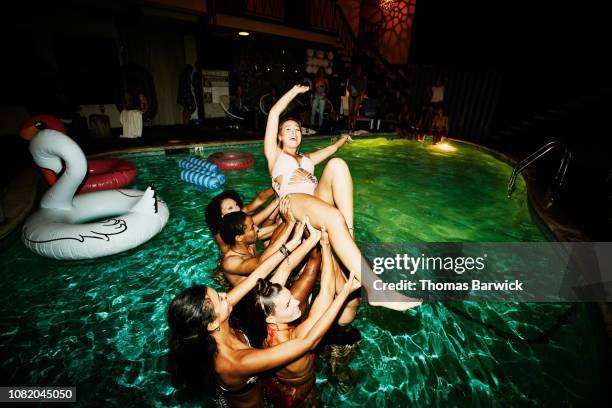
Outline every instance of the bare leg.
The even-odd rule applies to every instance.
[[[341,326],[347,326],[353,322],[357,313],[361,298],[359,297],[354,297],[348,301],[345,305],[343,309],[339,314],[339,317],[336,323]],[[336,276],[336,290],[338,294],[339,292],[346,282],[346,277],[340,268],[340,267],[334,258],[332,257],[333,266]]]
[[[313,196],[297,193],[289,195],[292,214],[298,220],[303,220],[307,215],[312,225],[319,230],[325,224],[329,235],[330,243],[344,265],[350,270],[355,272],[357,279],[364,283],[364,288],[368,294],[370,305],[381,306],[397,310],[406,310],[418,306],[421,302],[396,292],[387,291],[373,292],[372,283],[379,278],[373,271],[361,253],[351,236],[343,216],[338,209]],[[376,298],[380,299],[384,297],[384,302],[372,301]]]
[[[345,161],[339,158],[331,158],[324,169],[314,194],[318,198],[331,205],[337,207],[344,217],[350,233],[353,237],[354,214],[353,207],[353,185],[351,175],[348,167]]]

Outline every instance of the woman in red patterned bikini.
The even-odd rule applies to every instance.
[[[268,335],[264,343],[264,347],[274,347],[289,341],[305,338],[330,306],[336,294],[341,295],[340,291],[346,284],[346,280],[335,264],[332,256],[327,233],[323,227],[320,240],[322,256],[321,288],[318,295],[312,304],[308,315],[300,324],[293,324],[303,313],[293,288],[290,290],[283,286],[284,282],[278,280],[274,283],[261,279],[257,282],[256,293],[256,301],[266,317]],[[314,353],[310,351],[286,365],[281,367],[275,371],[273,376],[269,377],[264,380],[266,394],[276,407],[288,408],[303,404],[307,399],[315,405],[312,390],[315,384],[315,376]],[[348,281],[354,281],[352,275]]]

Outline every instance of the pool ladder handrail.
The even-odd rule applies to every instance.
[[[519,173],[539,159],[556,148],[563,148],[564,146],[558,141],[552,141],[543,146],[526,158],[520,161],[514,168],[508,184],[507,193],[509,199],[515,189],[516,179]],[[558,189],[560,188],[564,181],[568,166],[572,156],[571,152],[566,147],[565,149],[553,183],[553,193],[550,201],[547,206],[550,206]]]

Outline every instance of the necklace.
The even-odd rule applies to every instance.
[[[286,331],[291,329],[291,325],[290,327],[289,325],[284,323],[280,323],[280,324],[285,326],[284,328],[280,328],[279,325],[279,323],[272,323],[269,325],[271,325],[275,326],[275,330],[278,332],[279,331]]]
[[[238,251],[232,247],[230,247],[231,250],[236,253],[242,255],[248,256],[252,256],[254,255],[250,252],[245,253]]]

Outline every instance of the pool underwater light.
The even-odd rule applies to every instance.
[[[457,149],[457,148],[451,145],[446,142],[442,143],[441,143],[434,145],[432,145],[432,147],[439,150],[448,151],[456,151]]]

